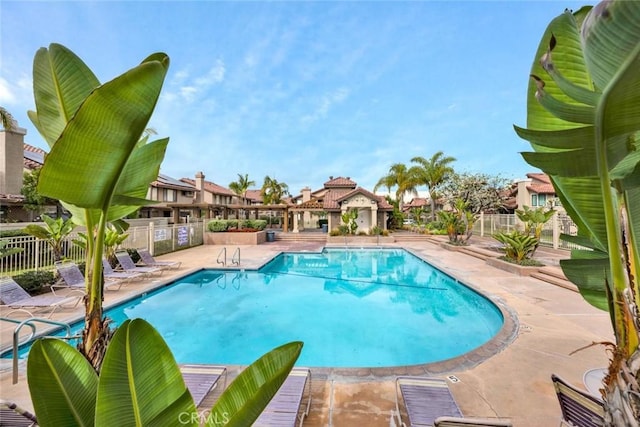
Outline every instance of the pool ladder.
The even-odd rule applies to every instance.
[[[36,327],[34,323],[43,323],[60,327],[66,329],[67,335],[61,339],[73,339],[79,337],[71,335],[70,325],[67,323],[42,318],[32,317],[22,321],[15,319],[3,317],[0,317],[0,321],[5,321],[17,324],[17,325],[13,332],[12,355],[12,383],[17,384],[18,380],[19,346],[31,340],[34,336],[36,331]],[[19,341],[19,333],[23,326],[28,326],[31,328],[31,332],[21,344]]]
[[[228,248],[224,247],[223,248],[219,254],[216,261],[219,264],[223,264],[221,265],[226,266],[227,262],[227,249]],[[241,258],[240,248],[238,246],[234,252],[231,261],[232,265],[235,265],[240,266]]]

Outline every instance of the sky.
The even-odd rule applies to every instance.
[[[49,151],[47,144],[28,119],[27,110],[33,110],[32,65],[36,50],[60,42],[81,58],[104,84],[135,66],[153,52],[165,52],[172,60],[157,107],[149,123],[159,138],[171,138],[160,172],[173,178],[192,178],[200,170],[208,180],[224,186],[246,173],[258,189],[267,175],[287,184],[292,195],[298,195],[304,186],[319,189],[330,177],[347,176],[369,191],[395,162],[411,166],[411,157],[429,158],[439,151],[456,159],[452,165],[457,172],[487,174],[516,180],[538,170],[527,165],[519,154],[530,147],[513,132],[513,125],[526,126],[526,97],[529,73],[539,41],[549,22],[568,8],[575,10],[588,3],[568,1],[180,1],[0,1],[0,102],[27,131],[25,142]]]

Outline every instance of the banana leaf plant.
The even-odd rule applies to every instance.
[[[142,205],[149,203],[146,199],[148,185],[157,177],[169,138],[149,142],[142,137],[158,99],[169,65],[169,57],[163,53],[152,54],[139,65],[105,84],[101,84],[84,62],[64,46],[52,43],[48,48],[40,48],[34,57],[33,80],[36,111],[29,111],[29,117],[51,148],[40,174],[38,193],[60,200],[71,213],[75,222],[87,227],[87,254],[85,275],[88,283],[86,301],[85,327],[80,349],[97,370],[111,332],[102,314],[103,289],[101,260],[103,255],[106,223],[122,218]]]
[[[563,205],[578,227],[578,236],[562,237],[586,248],[573,251],[570,260],[563,261],[561,265],[566,276],[577,285],[587,302],[609,312],[616,343],[610,343],[611,364],[604,383],[605,423],[609,426],[638,426],[640,422],[640,287],[638,279],[640,226],[640,1],[605,1],[594,7],[584,7],[574,13],[567,10],[550,23],[543,36],[532,67],[527,104],[527,128],[515,127],[517,134],[530,142],[533,152],[523,153],[524,160],[548,174]]]
[[[261,357],[240,373],[223,393],[210,411],[198,412],[174,358],[166,343],[153,326],[141,319],[125,320],[117,330],[109,343],[99,375],[79,351],[64,341],[53,338],[45,338],[35,342],[28,357],[27,375],[38,423],[41,427],[76,426],[199,426],[247,426],[253,423],[287,377],[302,349],[302,342],[292,342],[276,348]]]
[[[173,356],[155,329],[142,320],[126,321],[114,334],[109,327],[110,320],[103,316],[103,286],[102,263],[107,223],[117,224],[120,219],[151,202],[145,199],[149,183],[156,180],[169,138],[150,142],[146,127],[157,102],[169,64],[169,57],[163,53],[152,54],[139,65],[105,84],[100,84],[89,68],[67,48],[57,43],[37,51],[34,61],[34,92],[36,111],[29,111],[29,117],[51,148],[42,168],[38,188],[39,193],[60,200],[72,214],[75,222],[87,227],[85,279],[87,283],[85,326],[77,351],[67,344],[50,339],[36,341],[29,355],[27,373],[30,391],[40,425],[60,426],[125,425],[181,425],[185,419],[175,418],[185,410],[194,412],[194,402],[189,399]],[[302,343],[291,343],[266,354],[243,372],[219,399],[219,416],[224,415],[228,425],[247,425],[260,413],[284,381],[300,352]],[[213,418],[206,423],[213,426],[220,418]]]
[[[25,227],[25,232],[46,242],[52,250],[55,261],[60,261],[63,257],[63,247],[66,237],[72,232],[76,225],[71,219],[58,218],[54,219],[44,214],[41,219],[45,222],[45,227],[35,224],[31,224]]]

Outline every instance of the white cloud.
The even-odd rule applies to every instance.
[[[222,60],[218,59],[214,65],[205,76],[196,79],[195,81],[197,86],[204,87],[208,87],[212,85],[220,83],[224,81],[226,70],[224,62]]]
[[[303,124],[310,124],[326,117],[334,105],[342,103],[348,98],[350,91],[346,88],[342,87],[331,93],[322,96],[316,109],[310,114],[303,116],[301,120]]]
[[[12,104],[16,102],[16,97],[10,87],[9,83],[4,79],[0,77],[0,101],[3,105]]]

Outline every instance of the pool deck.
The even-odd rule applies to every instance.
[[[389,426],[390,413],[395,407],[394,376],[407,374],[428,375],[444,378],[455,376],[448,384],[465,417],[510,417],[514,426],[531,427],[558,425],[560,418],[560,411],[550,378],[552,372],[583,389],[583,375],[588,369],[608,366],[608,359],[604,347],[593,343],[613,340],[608,314],[592,307],[576,292],[529,277],[522,277],[487,265],[485,261],[463,253],[444,249],[434,242],[408,241],[384,246],[404,247],[460,281],[482,292],[496,302],[514,323],[484,348],[460,358],[431,365],[378,369],[313,369],[311,410],[304,426]],[[201,246],[165,255],[157,259],[179,260],[183,263],[178,271],[168,271],[159,279],[130,284],[117,291],[106,291],[105,305],[111,305],[203,267],[218,268],[216,260],[222,246]],[[241,268],[252,269],[259,267],[282,251],[319,251],[325,246],[341,246],[308,242],[289,242],[277,241],[254,246],[240,246],[242,259]],[[0,398],[12,401],[27,409],[32,409],[26,381],[24,361],[20,365],[19,384],[12,385],[10,360],[1,360],[0,365]],[[558,258],[569,256],[566,252],[541,249],[538,256],[555,268]],[[72,310],[62,310],[53,315],[53,319],[67,321],[81,317],[85,308],[81,306]],[[0,341],[3,349],[10,345],[13,327],[4,321],[0,326]],[[241,367],[231,367],[231,379]],[[237,247],[229,245],[226,250],[231,255]],[[471,245],[482,240],[472,237]],[[8,312],[3,308],[0,315]]]

